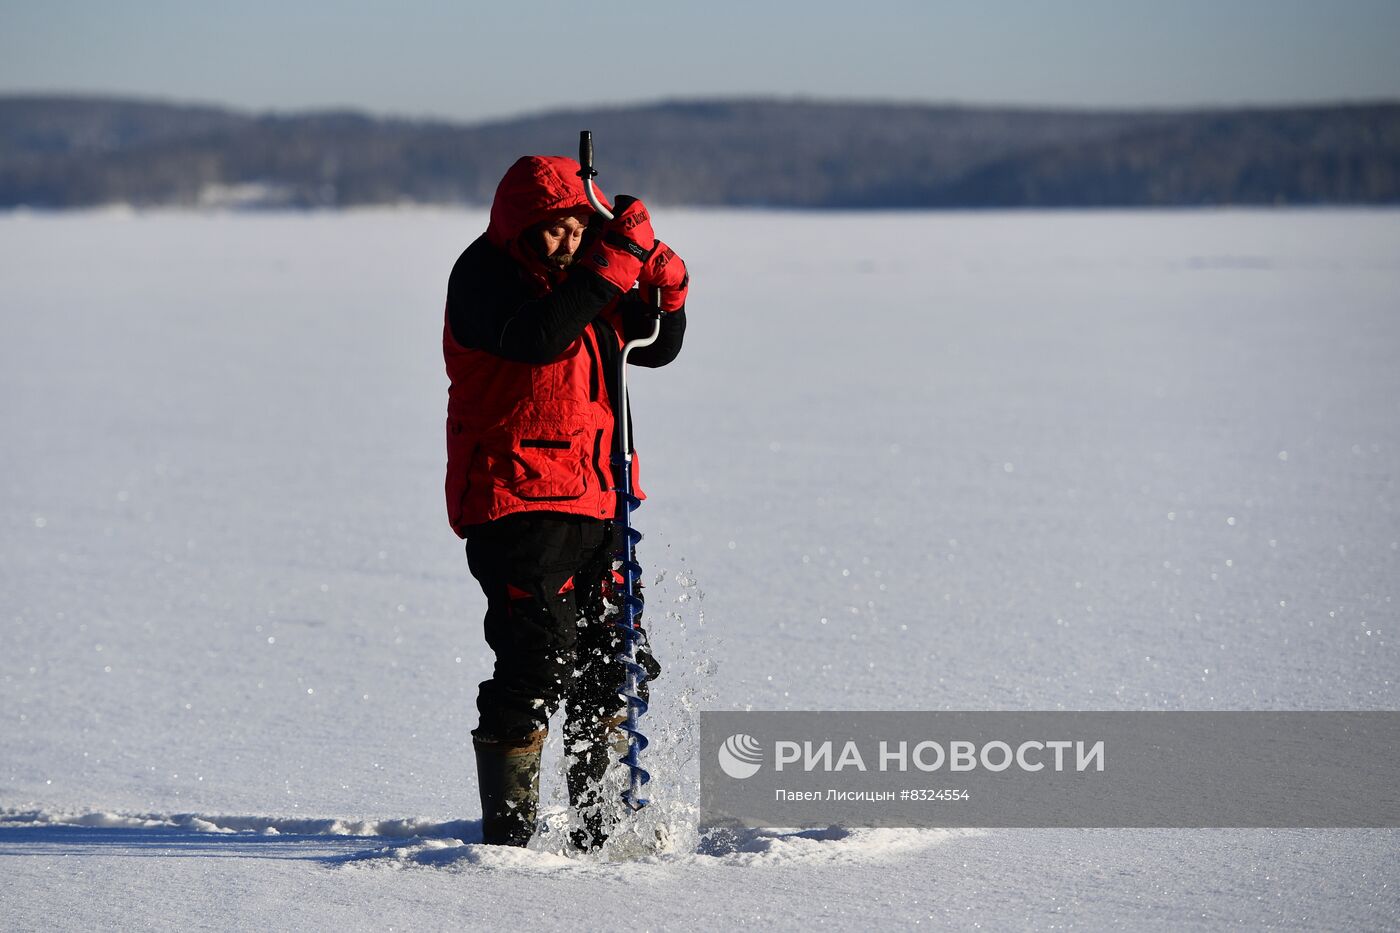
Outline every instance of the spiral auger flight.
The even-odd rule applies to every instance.
[[[619,592],[620,611],[613,624],[620,630],[622,645],[619,660],[626,672],[622,696],[627,705],[627,717],[621,727],[628,737],[628,750],[620,760],[629,770],[629,785],[622,793],[622,799],[631,810],[639,810],[649,802],[641,796],[643,786],[650,781],[650,773],[640,765],[639,755],[650,743],[639,727],[639,720],[648,711],[648,702],[640,696],[640,690],[647,678],[646,669],[638,662],[637,655],[643,637],[640,626],[643,603],[640,593],[641,568],[635,556],[635,546],[644,536],[631,525],[631,514],[641,503],[631,490],[630,456],[619,454],[612,460],[619,477],[616,525],[619,539],[619,549],[616,556],[617,570],[622,579]]]

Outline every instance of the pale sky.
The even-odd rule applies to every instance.
[[[726,96],[760,96],[1105,107],[1173,106],[1400,99],[1400,0],[1046,0],[802,2],[622,3],[608,0],[485,4],[446,0],[311,2],[248,0],[218,4],[196,0],[0,0],[0,92],[69,92],[131,95],[283,111],[347,107],[378,113],[476,120],[571,106]]]

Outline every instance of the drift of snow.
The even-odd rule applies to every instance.
[[[147,831],[148,841],[157,842],[162,834],[247,834],[306,837],[356,837],[358,841],[400,840],[393,845],[379,845],[328,859],[345,865],[432,866],[470,865],[540,872],[559,870],[583,870],[616,860],[634,864],[758,866],[792,865],[803,862],[848,863],[886,860],[960,836],[979,835],[974,830],[829,828],[824,830],[742,829],[706,836],[686,851],[658,851],[630,857],[607,852],[602,860],[571,853],[564,844],[567,819],[562,807],[542,813],[542,831],[527,850],[481,844],[480,820],[438,822],[415,820],[348,821],[182,813],[176,814],[61,813],[38,810],[0,810],[0,831],[31,830],[28,839],[64,842],[63,828],[91,828]],[[54,830],[46,837],[40,830]]]

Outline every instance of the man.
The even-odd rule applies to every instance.
[[[607,222],[588,205],[577,161],[528,155],[515,162],[498,185],[487,231],[464,251],[451,271],[443,349],[449,378],[446,499],[451,526],[465,540],[469,567],[488,599],[485,636],[496,656],[492,677],[479,686],[479,724],[473,735],[483,812],[483,840],[490,844],[525,845],[535,830],[540,754],[550,716],[562,702],[566,707],[564,733],[570,801],[584,824],[571,835],[577,848],[600,847],[609,829],[598,787],[626,707],[618,695],[626,674],[616,658],[621,642],[608,620],[617,497],[611,471],[614,419],[618,404],[617,365],[622,341],[649,334],[658,300],[662,311],[659,340],[630,354],[629,362],[656,368],[676,358],[683,340],[688,277],[683,261],[654,236],[647,208],[639,200],[619,195]],[[648,651],[639,657],[653,677],[660,669]]]

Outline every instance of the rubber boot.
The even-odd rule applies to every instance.
[[[570,837],[574,846],[581,851],[595,851],[602,847],[617,819],[617,809],[613,801],[607,800],[601,785],[610,763],[626,754],[629,744],[627,734],[618,727],[627,719],[624,713],[601,721],[595,720],[582,724],[566,721],[564,739],[570,758],[566,771],[566,781],[571,805],[579,815],[584,825],[572,831]]]
[[[482,825],[483,842],[487,844],[523,847],[528,843],[535,831],[538,807],[541,750],[547,733],[541,729],[519,741],[500,741],[479,737],[473,739],[483,816]]]

